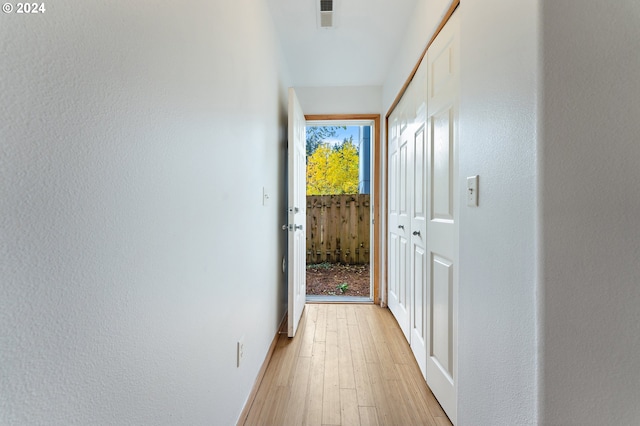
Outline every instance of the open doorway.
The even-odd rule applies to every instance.
[[[372,175],[375,141],[375,121],[365,120],[312,121],[307,117],[307,186],[306,269],[307,301],[343,302],[347,301],[362,302],[375,300],[371,265],[374,258],[374,233],[371,228],[375,214],[373,207]]]

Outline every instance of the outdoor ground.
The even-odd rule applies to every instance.
[[[370,284],[369,265],[354,265],[322,263],[320,264],[311,264],[307,265],[306,283],[307,291],[307,295],[328,295],[361,296],[368,297],[370,292]]]

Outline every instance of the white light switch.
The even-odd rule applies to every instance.
[[[474,175],[476,176],[467,177],[467,205],[473,207],[478,207],[478,181],[479,175]]]

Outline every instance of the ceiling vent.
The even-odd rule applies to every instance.
[[[335,27],[334,14],[334,4],[333,0],[317,0],[319,5],[318,18],[318,24],[320,28],[331,28]]]

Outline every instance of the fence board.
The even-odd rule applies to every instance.
[[[307,264],[327,262],[332,263],[361,264],[369,263],[370,241],[370,194],[350,194],[343,195],[307,196],[307,233],[306,237],[307,257]]]

